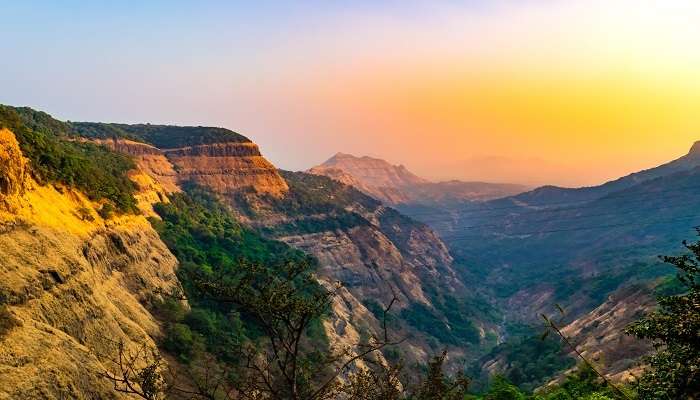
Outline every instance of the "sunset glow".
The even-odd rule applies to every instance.
[[[279,4],[256,7],[209,2],[201,6],[155,2],[149,6],[115,7],[107,13],[98,7],[82,8],[81,22],[73,23],[66,11],[50,5],[32,20],[43,22],[30,27],[20,22],[28,18],[21,5],[13,6],[11,22],[3,27],[3,53],[16,61],[9,68],[18,72],[0,77],[0,103],[27,104],[60,112],[56,117],[77,120],[117,120],[127,122],[167,122],[225,126],[249,136],[275,164],[288,169],[306,169],[339,151],[376,156],[406,165],[425,177],[577,185],[594,184],[683,155],[700,134],[700,3],[690,0],[652,1],[551,0],[505,1],[389,2],[378,8],[360,1],[353,6],[325,3]],[[50,69],[31,52],[34,44],[55,40]],[[117,26],[126,19],[136,27],[125,33],[105,32],[99,26]],[[76,35],[85,42],[79,49],[74,46]],[[77,69],[68,59],[82,61]],[[208,23],[197,22],[206,14]]]

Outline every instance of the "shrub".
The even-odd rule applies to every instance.
[[[122,212],[137,212],[136,202],[133,196],[136,188],[133,182],[127,177],[127,172],[135,167],[133,161],[127,156],[112,151],[105,147],[94,144],[73,141],[67,136],[72,132],[69,124],[53,119],[49,115],[26,108],[16,108],[0,105],[0,128],[7,128],[15,134],[23,154],[30,162],[32,176],[40,183],[59,183],[80,189],[92,200],[107,199]]]
[[[110,203],[104,203],[98,212],[101,218],[105,219],[109,219],[113,214],[115,209],[113,205]]]

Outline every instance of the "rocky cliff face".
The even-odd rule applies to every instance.
[[[28,176],[27,171],[27,162],[21,153],[18,143],[12,132],[6,129],[0,129],[0,210],[4,210],[8,211],[13,209],[16,198],[24,193]]]
[[[274,196],[280,196],[287,192],[288,187],[273,165],[261,155],[256,144],[248,142],[246,143],[222,143],[167,149],[163,150],[165,155],[175,167],[180,181],[190,181],[209,188],[216,193],[225,196],[229,196],[243,189],[252,189],[261,194],[268,194]]]
[[[161,290],[168,291],[179,285],[174,273],[176,261],[143,216],[126,216],[103,220],[96,211],[99,206],[68,187],[39,186],[24,174],[21,154],[10,131],[2,131],[0,146],[0,162],[4,183],[0,201],[13,206],[0,212],[0,322],[0,398],[45,399],[104,399],[131,398],[115,391],[110,383],[98,375],[115,367],[111,360],[116,354],[116,343],[122,341],[129,350],[143,344],[155,346],[154,339],[161,335],[160,326],[145,306]]]
[[[126,139],[93,139],[94,142],[106,145],[114,150],[130,155],[134,158],[142,174],[151,177],[160,188],[157,192],[171,193],[179,191],[179,185],[189,182],[203,186],[222,196],[230,196],[241,190],[253,190],[260,194],[280,196],[287,192],[288,186],[275,167],[263,157],[255,143],[238,141],[233,142],[205,144],[161,149],[151,145]]]
[[[598,368],[613,380],[626,382],[641,374],[640,358],[651,351],[652,347],[650,343],[625,334],[622,330],[630,324],[653,310],[656,306],[652,290],[644,286],[631,286],[619,290],[614,293],[602,304],[595,309],[564,327],[561,332],[576,343],[580,352],[588,359],[596,363]]]

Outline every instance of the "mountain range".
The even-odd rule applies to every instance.
[[[217,329],[240,331],[239,336],[249,335],[244,322],[229,321],[239,311],[224,305],[215,306],[192,289],[191,275],[229,269],[234,261],[276,263],[289,258],[310,257],[318,284],[330,288],[340,285],[328,314],[314,333],[318,346],[332,348],[352,347],[362,338],[382,335],[385,308],[392,303],[391,332],[405,338],[382,356],[395,361],[402,358],[413,369],[444,347],[452,348],[448,364],[457,367],[463,359],[477,357],[497,336],[499,314],[466,288],[443,241],[426,225],[408,217],[348,185],[318,175],[277,170],[248,138],[222,128],[64,122],[31,108],[0,107],[0,172],[0,203],[2,207],[0,282],[0,394],[30,398],[123,398],[98,374],[84,374],[84,367],[94,371],[110,371],[117,347],[136,352],[142,346],[156,347],[175,369],[185,369],[192,351],[191,340],[202,340],[205,351],[213,351],[230,336],[213,336]],[[164,304],[177,308],[164,293],[188,293],[183,318],[161,310]],[[203,331],[201,317],[210,327]]]
[[[536,324],[540,313],[556,312],[554,305],[559,303],[566,311],[565,323],[571,323],[564,330],[579,338],[585,352],[598,352],[610,341],[623,340],[620,330],[638,314],[653,307],[653,291],[671,271],[657,257],[663,254],[674,254],[683,251],[682,241],[695,239],[694,227],[700,224],[697,205],[700,201],[700,142],[692,145],[688,153],[668,163],[631,174],[597,186],[578,188],[546,186],[508,196],[480,201],[471,198],[446,202],[405,201],[394,205],[402,212],[433,227],[449,248],[464,282],[477,283],[492,301],[492,306],[504,312],[503,336],[514,335],[519,326]],[[603,368],[621,378],[643,351],[631,345],[607,353]],[[495,372],[500,368],[508,370],[509,361],[496,350],[481,360],[477,370]],[[366,186],[369,182],[355,161],[350,168],[343,168],[344,163],[330,163],[347,182],[358,181]],[[585,338],[579,333],[588,323],[617,327]],[[509,355],[514,357],[525,349],[516,347]]]
[[[654,294],[666,287],[669,272],[655,256],[681,251],[680,241],[693,238],[693,225],[700,223],[696,205],[700,194],[700,144],[675,161],[594,187],[573,189],[548,186],[531,190],[519,185],[453,181],[434,183],[380,159],[339,154],[304,173],[276,169],[249,138],[224,128],[60,121],[34,109],[0,106],[0,317],[0,397],[39,399],[86,398],[131,398],[116,391],[103,374],[113,371],[115,350],[138,352],[147,346],[173,370],[184,371],[202,356],[219,367],[231,361],[230,347],[261,337],[247,310],[211,300],[197,290],[198,279],[218,274],[232,283],[242,265],[276,266],[308,261],[315,284],[336,292],[328,312],[309,329],[307,346],[326,350],[351,347],[367,337],[380,337],[388,330],[401,339],[371,362],[403,362],[416,374],[431,357],[447,348],[446,366],[451,372],[466,368],[474,377],[503,374],[522,387],[532,389],[547,383],[573,365],[572,353],[557,342],[536,341],[538,313],[549,313],[557,302],[565,311],[562,330],[582,344],[581,351],[599,359],[603,372],[617,380],[627,379],[649,347],[646,343],[622,346],[621,328],[654,306]],[[194,386],[201,375],[187,375],[186,384]],[[353,368],[363,368],[362,359]]]

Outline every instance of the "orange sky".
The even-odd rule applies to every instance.
[[[278,2],[272,3],[170,2],[84,7],[79,21],[63,7],[35,7],[18,1],[9,8],[2,51],[12,61],[0,77],[0,102],[38,107],[65,119],[223,126],[241,132],[257,142],[266,156],[281,168],[297,170],[312,167],[338,152],[379,157],[404,165],[426,178],[507,181],[531,184],[590,185],[682,156],[700,135],[700,0],[410,0],[397,2]],[[39,23],[24,24],[28,15]]]
[[[265,106],[279,112],[269,129],[286,129],[302,151],[308,153],[306,166],[319,162],[337,151],[376,156],[406,165],[419,174],[432,179],[462,179],[523,182],[529,184],[591,185],[664,162],[685,154],[695,140],[700,140],[700,33],[700,4],[690,0],[637,2],[632,0],[594,1],[556,1],[506,2],[477,15],[450,9],[426,24],[425,20],[355,16],[333,27],[334,36],[324,35],[312,40],[314,50],[323,49],[312,62],[300,54],[301,63],[269,84],[268,91]],[[271,145],[273,160],[286,158]]]

